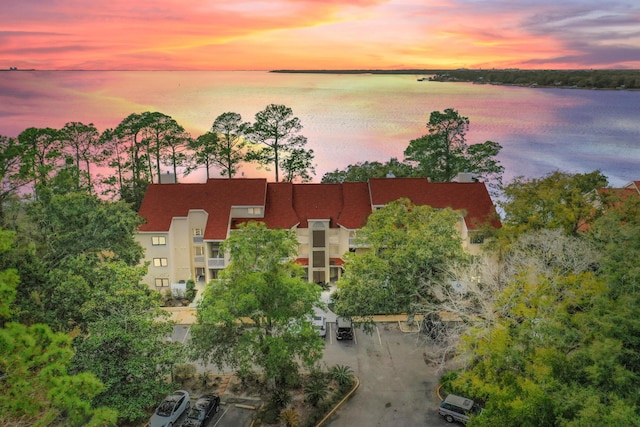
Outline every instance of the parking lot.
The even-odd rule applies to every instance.
[[[355,329],[353,340],[340,341],[335,339],[335,323],[331,320],[327,325],[326,345],[322,362],[329,367],[338,364],[350,366],[360,380],[360,387],[353,397],[341,407],[326,425],[333,427],[349,427],[358,425],[375,426],[411,427],[416,426],[442,426],[449,425],[437,414],[437,408],[440,401],[436,393],[439,376],[434,369],[426,365],[423,358],[424,346],[419,343],[416,333],[402,332],[397,322],[378,323],[371,334],[367,334],[361,329]],[[209,427],[248,426],[254,411],[247,410],[243,404],[228,403],[221,407],[220,413],[210,421]],[[176,325],[173,339],[185,343],[188,339],[189,325]],[[209,369],[215,371],[213,367],[201,367],[201,369]]]

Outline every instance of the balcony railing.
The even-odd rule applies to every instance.
[[[210,258],[208,261],[208,268],[213,269],[221,269],[226,267],[224,258]]]

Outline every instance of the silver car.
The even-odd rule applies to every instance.
[[[318,333],[320,337],[326,337],[326,317],[318,315],[314,315],[312,322],[314,328]]]
[[[160,405],[156,409],[150,420],[149,427],[172,427],[184,412],[190,408],[190,396],[188,392],[184,390],[178,390],[166,397]]]

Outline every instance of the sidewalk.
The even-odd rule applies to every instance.
[[[175,322],[176,324],[185,325],[196,323],[196,309],[191,307],[165,307],[162,309],[170,313],[170,320]],[[406,324],[407,316],[406,314],[399,314],[395,315],[377,315],[373,316],[373,321],[377,323],[391,322],[393,323],[397,322],[401,324]],[[415,321],[419,322],[424,319],[422,315],[415,315]],[[357,320],[357,318],[353,320]]]

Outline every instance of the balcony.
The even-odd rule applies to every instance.
[[[208,261],[208,268],[211,269],[222,269],[226,267],[225,259],[223,258],[210,258]]]

